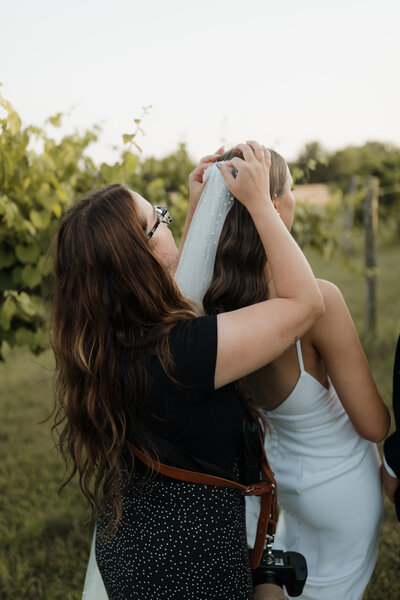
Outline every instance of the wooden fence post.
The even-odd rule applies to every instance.
[[[346,206],[345,207],[345,211],[343,231],[342,240],[342,245],[346,253],[350,256],[353,252],[353,247],[351,238],[350,233],[353,228],[354,224],[354,214],[355,210],[353,197],[357,190],[358,183],[359,177],[356,175],[351,175],[349,183],[347,193],[345,197]]]
[[[366,278],[366,328],[368,333],[374,333],[376,326],[376,310],[377,306],[376,287],[376,241],[378,221],[378,206],[379,180],[375,177],[368,177],[366,184],[366,193],[364,201],[364,217],[365,239],[365,256]]]

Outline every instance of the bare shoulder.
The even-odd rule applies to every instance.
[[[325,308],[325,313],[315,322],[310,331],[311,342],[317,344],[321,339],[321,335],[324,339],[328,335],[339,340],[344,328],[355,333],[354,325],[349,311],[343,296],[339,288],[334,284],[326,280],[318,279],[317,281],[324,300]]]
[[[336,317],[334,316],[343,316],[344,313],[348,315],[348,309],[341,291],[335,284],[329,281],[318,278],[317,282],[324,300],[325,308],[325,313],[316,321],[315,325],[319,325],[321,321],[327,322]]]
[[[345,304],[343,296],[339,288],[333,283],[329,281],[322,279],[316,279],[324,300],[325,304],[325,308],[327,309],[327,304],[332,306]]]
[[[357,432],[365,438],[375,442],[380,441],[386,435],[389,425],[388,411],[384,405],[374,382],[370,368],[359,339],[357,331],[343,297],[337,286],[325,280],[317,280],[324,300],[326,311],[313,325],[309,333],[311,343],[318,353],[326,367],[326,371],[341,402]]]

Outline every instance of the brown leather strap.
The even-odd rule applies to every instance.
[[[266,535],[275,535],[278,514],[277,510],[276,483],[265,453],[261,432],[259,432],[260,441],[263,449],[264,458],[262,465],[265,480],[246,486],[234,481],[215,476],[178,468],[166,465],[152,459],[137,448],[132,446],[133,452],[138,459],[148,467],[168,477],[187,482],[227,488],[232,488],[240,490],[243,495],[257,495],[261,496],[261,503],[255,542],[250,561],[251,569],[258,568],[265,544]]]
[[[245,495],[262,495],[271,489],[269,482],[265,481],[247,486],[231,480],[211,475],[174,467],[153,460],[134,446],[133,451],[137,458],[152,470],[154,470],[168,477],[188,482],[211,485],[219,487],[234,488],[239,490]]]
[[[263,455],[262,468],[264,472],[264,478],[270,482],[272,487],[272,496],[270,510],[266,513],[270,515],[268,523],[267,533],[272,536],[275,535],[278,520],[279,512],[278,514],[277,495],[277,486],[274,475],[270,466],[268,460],[265,450],[263,438],[259,430],[259,436],[260,442],[262,449]]]

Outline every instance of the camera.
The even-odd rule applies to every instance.
[[[285,586],[288,594],[294,597],[300,596],[303,590],[307,577],[307,570],[306,559],[302,554],[291,551],[283,552],[285,551],[267,548],[263,553],[259,566],[253,572],[253,586],[263,583],[272,583],[281,587]]]

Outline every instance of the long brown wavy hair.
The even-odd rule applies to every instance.
[[[234,310],[266,300],[268,296],[268,286],[265,272],[267,260],[264,248],[253,221],[248,211],[235,197],[233,204],[227,216],[222,229],[217,249],[212,279],[202,301],[205,314],[217,314]],[[287,166],[283,157],[271,149],[271,165],[269,174],[270,182],[270,198],[282,195],[287,176]],[[246,379],[242,378],[236,382],[236,388],[242,402],[249,412],[262,421],[265,430],[268,426],[266,420],[256,404],[246,383]],[[244,158],[242,152],[234,148],[225,152],[220,156],[219,160],[224,161],[230,160],[234,157]]]
[[[233,204],[227,216],[222,229],[217,249],[212,279],[203,299],[203,306],[206,314],[216,314],[237,309],[268,299],[268,287],[265,275],[267,259],[264,248],[252,219],[246,208],[235,198]],[[270,182],[270,194],[271,198],[282,195],[287,176],[287,166],[283,157],[271,149]],[[224,152],[219,160],[230,160],[235,156],[243,158],[242,152],[235,149]]]
[[[172,375],[173,366],[168,343],[168,333],[179,320],[197,317],[190,304],[181,294],[171,275],[160,263],[151,250],[146,235],[146,222],[139,215],[129,188],[116,184],[96,191],[73,206],[62,218],[54,244],[55,280],[52,313],[52,345],[56,361],[54,388],[56,398],[53,430],[59,434],[58,446],[70,470],[64,485],[78,472],[80,486],[92,509],[104,514],[107,505],[109,534],[115,531],[122,514],[122,493],[121,474],[133,469],[132,443],[154,458],[146,426],[148,415],[146,404],[152,382],[146,367],[149,355],[157,356],[166,372]]]

